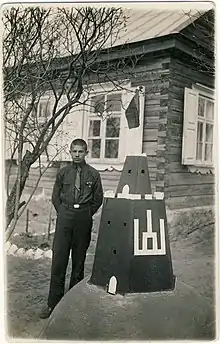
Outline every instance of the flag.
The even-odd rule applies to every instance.
[[[137,89],[126,110],[125,113],[127,120],[129,129],[139,127],[140,123],[139,114],[139,90]]]

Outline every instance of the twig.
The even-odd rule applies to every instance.
[[[34,188],[33,189],[24,207],[20,213],[19,212],[18,218],[20,218],[20,217],[26,208],[30,201],[38,186],[41,178],[47,170],[49,167],[51,163],[56,157],[63,149],[62,147],[51,160],[52,161],[49,161],[46,167],[42,170],[41,171],[41,172],[38,178]]]
[[[22,162],[23,143],[23,138],[19,133],[19,137],[18,156],[18,163],[17,180],[15,198],[15,203],[14,218],[15,220],[11,228],[8,229],[5,233],[5,237],[6,241],[9,240],[9,239],[13,232],[17,223],[19,216],[18,218],[18,214],[20,203],[19,205],[20,195],[20,182],[22,175],[22,170],[21,172],[22,166],[21,168]]]
[[[47,234],[47,238],[49,241],[51,228],[52,216],[52,204],[51,204],[49,216],[49,221]]]
[[[63,148],[59,150],[50,162],[49,161],[47,165],[45,168],[39,176],[35,185],[35,186],[32,191],[28,199],[25,204],[22,202],[22,206],[24,204],[24,206],[20,213],[19,214],[18,213],[16,219],[14,216],[14,222],[12,227],[7,229],[5,233],[5,241],[9,240],[14,230],[18,220],[25,210],[37,188],[39,184],[41,178],[46,171],[50,165],[50,164],[60,152]],[[19,204],[19,208],[21,207]]]
[[[26,223],[26,227],[25,230],[26,234],[28,234],[29,220],[29,209],[27,209]]]

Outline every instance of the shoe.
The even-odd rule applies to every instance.
[[[47,306],[43,308],[40,314],[40,318],[43,319],[45,319],[49,317],[53,310],[53,308],[48,306]]]

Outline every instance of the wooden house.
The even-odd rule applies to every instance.
[[[115,82],[123,82],[123,88],[115,89],[110,82],[97,80],[97,75],[89,75],[93,90],[91,101],[93,105],[93,111],[85,106],[79,107],[70,113],[60,129],[63,134],[59,136],[60,144],[68,146],[75,137],[82,137],[88,142],[89,150],[87,162],[94,166],[101,174],[104,190],[115,190],[127,155],[147,154],[151,182],[153,191],[164,192],[167,207],[171,209],[179,209],[189,207],[208,206],[214,204],[214,89],[214,17],[213,9],[200,14],[195,10],[193,15],[182,10],[174,11],[138,11],[134,12],[125,32],[121,34],[114,47],[104,49],[100,56],[103,64],[111,62],[115,67],[121,61],[135,56],[137,62],[131,71],[123,71],[124,75],[113,70],[109,75],[111,80]],[[127,107],[138,87],[140,127],[129,129],[125,113]],[[50,195],[58,165],[49,170],[42,179],[40,186],[45,187]],[[42,99],[40,105],[39,116],[44,117],[44,113],[47,109],[47,102]],[[58,157],[61,163],[71,160],[68,150]],[[108,119],[106,103],[111,109],[111,115]],[[105,120],[99,116],[99,112],[106,116]]]

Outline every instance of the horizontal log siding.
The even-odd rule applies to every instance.
[[[58,172],[58,168],[50,167],[44,174],[41,178],[37,188],[34,195],[37,200],[40,195],[46,198],[51,198],[53,186],[55,181],[56,173]],[[100,172],[101,177],[104,191],[109,190],[116,190],[117,186],[120,176],[121,172],[115,170],[111,171],[107,171]],[[37,180],[39,176],[39,171],[36,167],[36,169],[31,169],[29,174],[24,191],[25,198],[30,195],[34,188],[36,184]],[[11,170],[10,185],[11,187],[16,178],[17,169],[15,165]]]
[[[190,68],[173,58],[157,58],[154,62],[142,60],[134,70],[133,75],[132,86],[145,86],[145,100],[143,138],[143,144],[142,151],[147,154],[152,191],[164,191],[167,204],[172,208],[183,208],[187,206],[194,206],[210,204],[212,197],[214,181],[213,176],[195,176],[189,172],[186,166],[181,165],[183,107],[184,87],[191,87],[193,83],[198,82],[210,87],[213,82],[212,78],[206,78],[204,74]],[[57,168],[50,168],[41,179],[38,187],[35,193],[35,197],[39,198],[44,197],[50,199]],[[116,190],[121,172],[115,170],[111,171],[107,171],[100,172],[104,190]],[[25,188],[24,195],[29,195],[34,187],[38,174],[37,170],[32,169]],[[15,179],[15,167],[11,180]]]
[[[150,178],[152,186],[152,191],[163,191],[164,187],[164,175],[165,171],[164,166],[164,154],[165,148],[164,141],[166,134],[166,116],[168,109],[169,74],[169,68],[170,58],[166,58],[158,58],[153,61],[142,58],[132,72],[132,86],[145,86],[145,105],[143,141],[143,152],[147,153]],[[48,170],[42,178],[34,195],[40,194],[42,191],[46,197],[51,197],[52,187],[54,182],[57,169],[53,168]],[[115,191],[117,187],[121,172],[115,170],[107,171],[100,172],[104,190],[111,190]],[[38,174],[34,169],[32,169],[24,192],[30,194],[35,184]]]
[[[101,177],[102,181],[103,189],[104,191],[111,190],[115,192],[118,184],[118,182],[120,178],[121,172],[119,171],[114,170],[110,171],[107,170],[105,171],[100,172]]]
[[[170,58],[160,58],[153,62],[146,62],[146,65],[140,70],[136,70],[135,79],[132,83],[132,86],[145,86],[145,100],[144,117],[143,140],[143,146],[142,151],[147,154],[150,177],[152,189],[152,192],[157,191],[164,191],[165,161],[165,152],[166,130],[168,106],[169,84],[170,70],[169,72],[170,64]]]
[[[55,179],[58,169],[59,168],[51,167],[46,171],[41,178],[37,188],[34,194],[34,195],[37,199],[41,195],[45,197],[46,198],[51,198],[52,190]],[[39,169],[37,168],[31,168],[28,179],[27,179],[25,187],[23,194],[26,200],[27,196],[31,194],[36,184],[39,177]],[[13,184],[16,178],[17,172],[17,167],[13,166],[10,171],[10,187],[14,185]],[[6,167],[6,173],[8,169]],[[6,175],[7,177],[7,172]]]
[[[37,188],[27,208],[30,210],[29,217],[29,224],[32,229],[32,233],[47,233],[49,222],[49,216],[52,204],[51,201],[52,191],[55,180],[56,175],[59,169],[60,168],[50,167],[41,178]],[[102,180],[103,187],[104,191],[109,190],[116,191],[117,186],[120,176],[121,172],[113,170],[115,171],[104,171],[100,173]],[[30,172],[27,180],[26,185],[21,198],[21,201],[27,201],[33,190],[36,184],[37,180],[39,176],[39,170],[32,168]],[[26,210],[20,218],[16,226],[16,232],[20,233],[25,231],[26,219]],[[12,166],[10,174],[10,187],[12,187],[14,182],[16,178],[17,170],[17,166]],[[56,215],[55,211],[52,206],[52,226],[51,231],[55,228]],[[6,173],[5,180],[7,175],[8,170],[6,168]]]
[[[213,82],[212,78],[208,77],[198,71],[192,71],[188,66],[183,64],[176,59],[172,59],[170,67],[171,77],[170,81],[169,102],[169,110],[167,116],[166,150],[166,161],[165,190],[166,203],[171,209],[209,205],[213,204],[214,200],[213,196],[214,192],[214,175],[206,175],[196,174],[189,172],[188,167],[181,164],[182,144],[183,123],[184,101],[184,88],[187,87],[191,88],[192,84],[199,83],[211,87]]]

